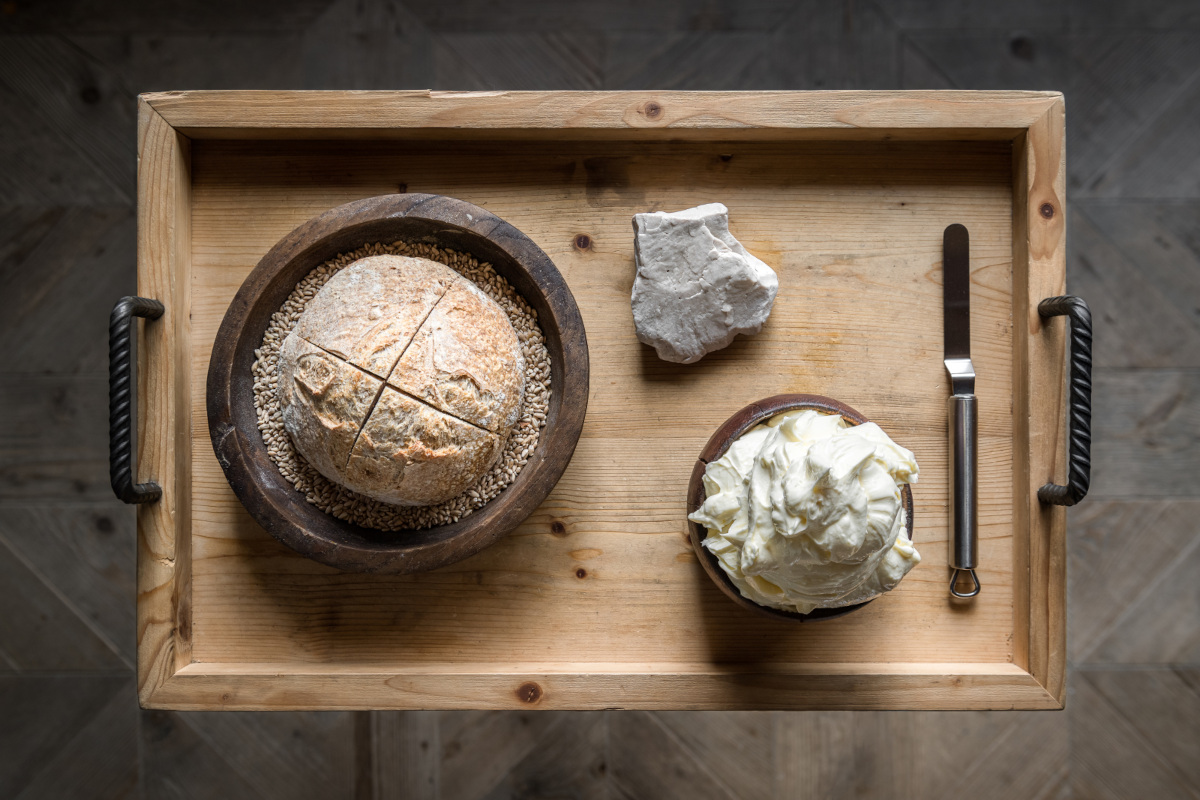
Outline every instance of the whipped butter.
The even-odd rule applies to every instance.
[[[738,437],[721,458],[708,464],[704,475],[705,503],[688,518],[709,529],[703,544],[715,557],[743,596],[761,605],[807,614],[815,608],[834,608],[857,604],[892,589],[921,559],[909,537],[900,487],[917,481],[918,467],[911,452],[897,445],[874,422],[851,426],[838,415],[802,410],[779,414]]]

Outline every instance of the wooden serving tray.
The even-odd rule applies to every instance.
[[[163,301],[166,315],[144,325],[139,358],[139,479],[162,483],[162,501],[139,508],[138,685],[143,706],[180,709],[401,708],[983,709],[1063,707],[1065,659],[1065,511],[1037,503],[1036,489],[1061,475],[1065,455],[1064,322],[1041,322],[1035,304],[1064,291],[1064,106],[1057,92],[638,93],[200,92],[143,95],[139,123],[139,294]],[[343,574],[288,551],[254,523],[230,490],[209,444],[203,391],[214,334],[238,286],[267,249],[297,225],[338,203],[398,191],[441,193],[479,204],[520,228],[554,259],[582,309],[591,351],[591,397],[582,438],[564,478],[535,514],[497,545],[461,563],[416,577]],[[802,625],[753,615],[722,596],[688,546],[684,497],[693,463],[710,435],[731,413],[757,398],[796,392],[828,395],[856,407],[918,456],[915,540],[924,560],[893,593],[840,620]],[[728,204],[733,234],[779,273],[780,292],[765,330],[687,367],[663,362],[636,340],[628,301],[634,273],[631,216],[637,211],[681,209],[712,201]],[[981,596],[953,603],[947,592],[947,380],[942,363],[941,231],[955,221],[971,230],[973,356],[979,375]]]

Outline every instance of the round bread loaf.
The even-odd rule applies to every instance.
[[[396,505],[417,506],[443,502],[464,492],[493,466],[520,415],[525,389],[525,365],[519,341],[504,310],[467,279],[440,263],[418,258],[384,255],[362,258],[337,273],[315,295],[280,349],[278,389],[283,423],[297,450],[325,477],[363,495]]]

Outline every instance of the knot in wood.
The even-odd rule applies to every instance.
[[[535,704],[539,702],[543,694],[543,689],[536,683],[531,681],[523,684],[516,689],[516,695],[521,702],[528,704]]]

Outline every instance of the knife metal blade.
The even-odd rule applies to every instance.
[[[943,241],[944,319],[944,363],[950,378],[951,390],[948,407],[950,457],[950,564],[951,568],[950,593],[961,598],[974,597],[980,592],[980,584],[975,571],[977,551],[977,401],[974,394],[975,370],[970,355],[970,289],[969,234],[962,224],[953,224],[945,229]],[[963,573],[973,580],[973,588],[962,593],[955,586]]]
[[[973,394],[975,373],[970,358],[970,296],[969,235],[967,230],[962,224],[955,224],[945,228],[943,246],[944,288],[944,363],[950,375],[953,394]]]

